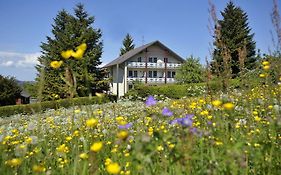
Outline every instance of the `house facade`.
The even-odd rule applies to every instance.
[[[133,87],[133,82],[137,81],[146,84],[155,85],[160,84],[175,83],[175,79],[176,71],[181,65],[185,60],[179,56],[174,52],[159,41],[155,41],[134,49],[128,52],[121,56],[104,66],[108,69],[110,76],[112,79],[110,86],[111,92],[119,97],[124,95],[129,89]]]

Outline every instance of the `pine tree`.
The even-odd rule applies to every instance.
[[[123,46],[120,50],[120,56],[131,50],[135,48],[135,44],[133,44],[134,40],[133,39],[130,35],[131,34],[127,34],[124,39],[123,42]]]
[[[67,75],[67,70],[72,72],[76,79],[77,87],[75,87],[78,96],[86,96],[98,89],[99,89],[97,81],[104,78],[99,76],[104,74],[99,73],[100,69],[98,67],[101,63],[100,59],[102,52],[103,45],[101,39],[101,30],[92,28],[92,24],[95,22],[94,17],[88,15],[82,4],[78,4],[74,10],[76,15],[71,15],[64,10],[60,11],[54,20],[53,28],[52,31],[53,37],[47,36],[47,42],[41,44],[42,54],[38,59],[40,64],[36,66],[38,73],[37,82],[41,84],[43,99],[46,100],[54,99],[54,97],[67,98],[65,97],[71,96],[68,91],[69,87],[64,79]],[[82,43],[86,43],[87,47],[82,59],[78,60],[72,59],[64,59],[61,55],[62,51],[74,49]],[[50,67],[51,61],[65,61],[59,69],[54,69]],[[70,77],[72,74],[68,74]]]
[[[234,77],[238,75],[241,70],[248,69],[253,69],[256,61],[255,50],[255,42],[253,39],[254,34],[250,34],[251,30],[248,25],[248,17],[246,13],[239,7],[235,6],[231,0],[227,5],[227,6],[221,14],[223,18],[222,20],[218,20],[218,26],[214,26],[217,32],[215,38],[215,44],[214,42],[215,47],[213,55],[212,70],[216,70],[223,73],[225,68],[223,61],[224,57],[230,57],[226,59],[228,59],[230,63],[231,72]]]

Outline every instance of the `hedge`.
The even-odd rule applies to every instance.
[[[206,83],[194,83],[192,84],[172,84],[158,85],[150,86],[142,84],[138,85],[133,89],[130,90],[126,95],[126,97],[128,97],[131,99],[135,99],[140,98],[138,97],[144,98],[150,95],[162,95],[169,98],[178,99],[184,97],[194,97],[199,96],[205,94],[206,90],[207,90]],[[220,81],[213,81],[209,82],[209,90],[213,93],[215,93],[222,90],[222,86]],[[235,80],[230,80],[230,84],[231,88],[237,88],[239,83],[238,80],[233,79]]]
[[[163,95],[163,96],[175,99],[177,99],[181,98],[185,96],[188,97],[193,96],[197,96],[202,95],[205,91],[205,87],[201,85],[178,85],[174,84],[172,85],[166,85],[150,86],[140,85],[129,91],[126,95],[126,97],[133,98],[141,97],[144,98],[150,95]]]
[[[4,106],[0,107],[0,117],[7,117],[11,115],[20,114],[30,114],[43,111],[47,109],[57,109],[61,107],[65,107],[66,108],[72,106],[88,105],[93,104],[99,104],[111,101],[113,101],[117,98],[114,96],[106,96],[104,97],[82,97],[70,99],[64,99],[53,101],[47,101],[39,103],[28,104],[22,105],[18,105]]]

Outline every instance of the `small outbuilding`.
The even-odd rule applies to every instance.
[[[27,92],[23,90],[20,94],[20,96],[16,99],[16,103],[17,105],[20,104],[29,104],[30,102],[30,94]]]

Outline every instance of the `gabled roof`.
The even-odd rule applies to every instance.
[[[176,58],[184,62],[185,60],[174,52],[159,41],[158,40],[147,44],[134,49],[129,51],[112,61],[104,66],[105,67],[109,67],[118,64],[120,64],[124,62],[137,54],[143,51],[149,47],[153,45],[158,45],[169,52],[171,54]]]
[[[21,96],[26,98],[30,97],[30,95],[27,91],[23,90],[22,90],[20,94]]]

